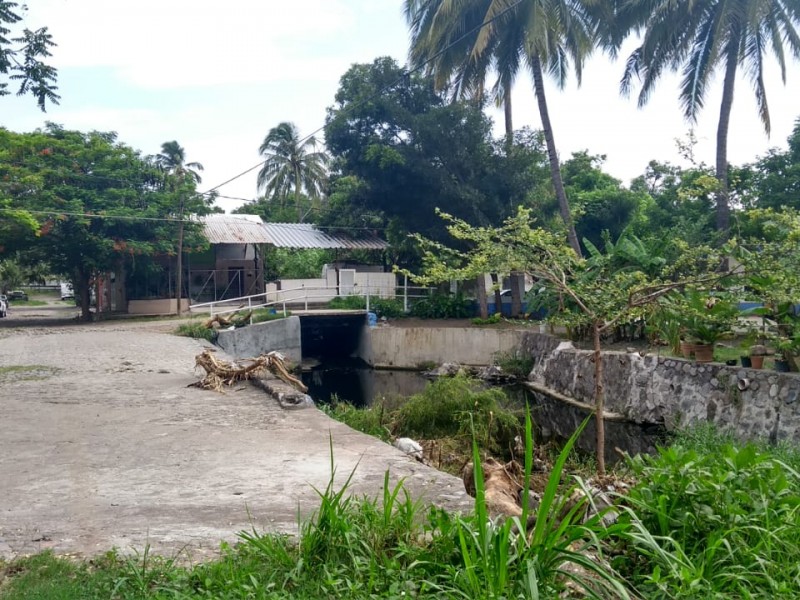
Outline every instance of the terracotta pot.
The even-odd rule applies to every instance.
[[[694,354],[696,362],[713,362],[714,346],[710,344],[695,344],[694,347]]]
[[[752,368],[757,369],[761,369],[763,366],[764,356],[762,355],[752,355],[750,358],[752,364]]]

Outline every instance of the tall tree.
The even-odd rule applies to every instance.
[[[764,80],[765,58],[770,47],[779,65],[784,83],[786,78],[786,48],[796,57],[800,57],[800,37],[797,28],[800,17],[800,3],[794,0],[698,0],[691,2],[676,2],[672,0],[632,0],[620,4],[617,30],[612,36],[616,47],[630,30],[642,33],[641,43],[628,58],[621,84],[623,94],[630,91],[634,77],[640,78],[642,83],[638,99],[640,106],[646,103],[662,73],[666,70],[680,70],[683,76],[680,88],[680,98],[685,118],[694,124],[704,105],[709,84],[718,68],[724,72],[723,87],[716,141],[716,176],[720,183],[716,196],[716,227],[726,233],[730,227],[729,174],[727,151],[730,118],[737,75],[742,69],[750,80],[756,99],[760,119],[766,132],[770,133],[770,118]]]
[[[12,31],[5,25],[16,25],[22,20],[19,3],[0,0],[0,76],[19,82],[18,95],[30,94],[36,97],[39,106],[44,112],[47,100],[56,105],[61,97],[56,93],[57,88],[56,84],[57,70],[41,61],[51,56],[50,50],[55,44],[46,27],[35,30],[25,29],[17,37],[8,37]],[[8,83],[0,80],[0,96],[9,94]],[[24,4],[21,9],[26,10]]]
[[[429,68],[438,73],[437,82],[442,83],[456,76],[463,87],[482,85],[488,69],[492,68],[498,73],[497,94],[503,98],[510,98],[510,90],[521,64],[527,64],[533,76],[535,92],[549,157],[552,182],[558,202],[559,211],[566,228],[570,246],[580,257],[581,251],[563,182],[544,86],[544,72],[548,72],[561,88],[566,82],[571,62],[579,81],[581,77],[583,62],[595,47],[595,17],[581,2],[573,0],[536,0],[517,2],[506,0],[466,0],[456,3],[449,0],[406,0],[406,14],[412,30],[412,59],[418,64],[428,64]],[[506,105],[507,130],[511,122],[510,105]]]
[[[310,199],[318,199],[322,194],[322,188],[327,179],[327,167],[329,160],[326,152],[317,150],[317,141],[314,135],[302,140],[296,126],[289,122],[283,122],[270,130],[259,148],[259,153],[266,158],[256,180],[259,189],[264,191],[283,206],[287,197],[293,192],[297,211],[298,222],[303,220],[301,198],[304,192]]]
[[[167,175],[167,188],[175,197],[176,216],[178,220],[178,233],[176,275],[176,285],[177,313],[179,317],[182,313],[183,260],[183,246],[185,229],[184,218],[188,202],[195,194],[196,185],[202,181],[199,172],[203,170],[202,164],[195,162],[187,162],[184,148],[179,145],[177,141],[170,141],[162,144],[161,153],[155,156],[155,162]]]

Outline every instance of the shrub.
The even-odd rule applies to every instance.
[[[534,364],[534,358],[529,354],[527,355],[517,350],[516,351],[500,352],[495,353],[494,358],[494,363],[502,368],[506,372],[513,375],[522,380],[526,380],[533,368]]]
[[[411,308],[411,314],[416,317],[426,319],[468,318],[472,313],[472,302],[466,299],[459,293],[454,295],[437,293],[417,301]]]
[[[252,324],[281,319],[291,315],[291,311],[287,311],[285,316],[282,310],[269,309],[265,308],[253,310],[252,317]]]
[[[442,378],[430,383],[422,393],[412,396],[393,416],[393,431],[406,435],[427,438],[458,436],[466,440],[470,439],[473,426],[478,440],[489,450],[504,453],[520,430],[518,418],[501,405],[506,396],[501,390],[494,388],[486,389],[478,382],[465,376]]]
[[[792,597],[800,587],[800,474],[768,450],[750,444],[740,447],[726,440],[699,436],[696,443],[690,439],[680,440],[654,457],[641,456],[631,461],[631,467],[640,483],[631,489],[627,498],[631,527],[628,537],[633,547],[628,553],[640,556],[640,561],[628,561],[632,577],[648,598],[725,598]]]
[[[402,303],[396,299],[385,299],[374,296],[370,296],[370,311],[375,313],[378,317],[393,318],[397,318],[403,316],[403,310]],[[332,299],[328,306],[333,309],[352,310],[366,310],[366,300],[363,296],[353,295],[349,296],[340,296]]]
[[[477,317],[472,319],[472,323],[475,325],[491,325],[496,324],[501,322],[502,318],[501,313],[495,313],[486,318]]]

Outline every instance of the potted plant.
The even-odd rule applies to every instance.
[[[693,349],[695,360],[699,362],[712,362],[715,344],[724,336],[730,332],[738,311],[734,305],[723,299],[702,294],[694,289],[685,293],[686,303],[685,318],[687,337],[695,342]]]
[[[761,344],[757,344],[750,347],[750,359],[752,368],[761,369],[763,365],[764,358],[768,353],[767,347]]]
[[[777,340],[776,345],[775,370],[782,372],[797,371],[797,366],[795,360],[800,351],[800,333],[792,337],[781,337]]]

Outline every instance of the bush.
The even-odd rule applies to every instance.
[[[472,303],[468,300],[460,293],[454,295],[437,293],[417,301],[411,308],[411,314],[416,317],[426,319],[468,318],[472,313]]]
[[[739,447],[727,440],[701,435],[694,439],[684,438],[654,457],[640,456],[630,462],[635,476],[640,483],[631,489],[627,499],[631,509],[631,529],[628,535],[633,547],[627,554],[636,554],[645,560],[628,562],[634,582],[640,585],[648,598],[718,598],[795,597],[800,587],[800,473],[775,456],[772,450],[751,444]]]
[[[281,310],[263,308],[254,310],[252,314],[252,324],[281,319],[291,315],[291,311],[287,311],[285,316],[282,310]]]
[[[484,389],[480,383],[464,375],[451,378],[442,378],[430,383],[422,393],[412,396],[393,416],[393,430],[401,435],[417,436],[430,439],[457,436],[467,440],[471,439],[471,428],[474,427],[475,436],[487,450],[505,454],[520,428],[519,420],[513,413],[502,406],[505,396],[502,390],[495,388]]]
[[[193,321],[179,325],[175,332],[177,335],[199,339],[203,339],[208,341],[213,342],[216,337],[216,331],[210,328],[206,327],[204,323],[200,321]]]
[[[373,296],[370,296],[370,311],[375,313],[378,317],[393,318],[397,318],[403,316],[403,312],[402,303],[396,299],[385,299]],[[363,296],[355,295],[334,297],[329,304],[329,307],[333,309],[352,310],[366,310],[366,300]]]
[[[534,359],[530,354],[526,355],[519,351],[511,351],[507,352],[497,352],[494,356],[494,363],[508,373],[513,375],[522,380],[526,380],[533,368],[534,364]]]
[[[359,408],[347,402],[340,401],[334,396],[329,404],[320,406],[321,410],[336,420],[346,424],[356,430],[381,439],[388,442],[390,436],[387,427],[389,423],[388,414],[383,404],[379,403],[368,407]]]

